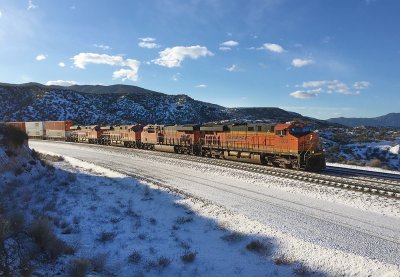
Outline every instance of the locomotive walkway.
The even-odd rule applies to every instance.
[[[286,233],[296,238],[323,246],[332,249],[338,250],[392,264],[400,265],[400,217],[388,216],[372,211],[357,208],[300,194],[296,194],[277,188],[281,184],[288,183],[289,178],[281,174],[290,174],[283,170],[277,169],[276,174],[265,175],[265,183],[251,182],[253,175],[262,174],[262,170],[270,170],[256,165],[243,165],[232,162],[209,159],[203,159],[203,163],[194,160],[202,158],[113,147],[103,147],[99,146],[38,141],[30,141],[30,146],[38,150],[47,151],[76,158],[146,180],[182,193],[211,201],[228,209]],[[400,204],[396,198],[374,196],[399,208]],[[305,183],[316,183],[307,176],[300,179],[302,171],[298,178],[299,186]],[[381,186],[386,182],[395,189],[396,185],[387,180],[382,180]],[[343,179],[352,179],[341,177],[332,177],[339,179],[330,182],[339,182]],[[348,191],[349,195],[359,192]],[[392,197],[398,192],[392,192]],[[364,180],[365,183],[374,183]],[[333,176],[323,175],[327,178]],[[338,189],[332,188],[336,193]],[[360,181],[355,179],[350,182]]]

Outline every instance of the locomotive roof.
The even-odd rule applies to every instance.
[[[200,130],[203,131],[212,131],[216,132],[220,131],[218,132],[227,131],[229,129],[227,125],[223,125],[219,124],[220,125],[205,125],[200,127]]]
[[[187,124],[183,125],[170,125],[164,126],[164,129],[167,130],[186,131],[190,131],[199,130],[199,125],[193,124]]]

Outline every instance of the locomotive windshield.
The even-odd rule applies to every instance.
[[[289,133],[290,131],[290,134],[294,135],[298,135],[307,133],[311,132],[311,128],[307,126],[305,127],[296,127],[290,128]]]

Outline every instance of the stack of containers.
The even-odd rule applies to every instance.
[[[73,122],[71,121],[46,121],[44,122],[45,128],[45,137],[46,139],[55,140],[65,140],[66,138],[66,131],[69,131],[71,126],[73,126]]]
[[[26,128],[26,132],[29,138],[34,138],[43,139],[45,135],[44,122],[40,121],[38,122],[26,122],[25,124]]]

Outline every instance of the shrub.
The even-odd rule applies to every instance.
[[[178,224],[183,224],[188,223],[193,221],[193,217],[189,216],[180,216],[176,218],[175,222]]]
[[[65,254],[73,254],[75,250],[70,247],[63,241],[57,238],[53,232],[51,228],[49,220],[46,218],[41,218],[32,222],[32,224],[30,232],[31,236],[35,243],[39,246],[41,251],[47,254],[48,258],[52,260],[57,259],[60,255]]]
[[[81,258],[82,259],[77,259],[73,260],[70,266],[70,272],[69,272],[71,277],[84,277],[90,269],[91,265],[91,264],[90,260]]]
[[[273,260],[276,265],[288,265],[292,263],[293,262],[291,258],[285,255],[279,255],[281,256],[274,257],[274,259]]]
[[[268,249],[267,245],[262,242],[258,240],[254,240],[252,241],[246,245],[246,249],[250,251],[256,252],[260,254],[266,255],[268,253]]]
[[[181,260],[185,263],[192,263],[194,260],[197,254],[197,252],[188,252],[181,256]]]
[[[242,240],[244,236],[242,233],[238,232],[234,232],[227,234],[221,237],[221,239],[229,242],[237,242]]]
[[[112,241],[115,238],[116,234],[112,232],[107,232],[103,231],[99,236],[97,240],[104,243],[108,241]]]
[[[21,146],[28,138],[27,134],[22,130],[14,126],[0,125],[0,132],[4,134],[6,139],[7,140],[16,146]]]
[[[374,159],[370,161],[369,165],[372,167],[379,167],[383,164],[382,163],[379,159]]]
[[[161,257],[156,261],[158,262],[158,266],[162,269],[166,267],[171,263],[170,259],[169,259],[165,257]]]
[[[138,251],[134,251],[129,255],[128,260],[131,263],[138,264],[141,260],[142,256],[141,255]]]

